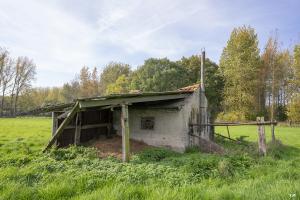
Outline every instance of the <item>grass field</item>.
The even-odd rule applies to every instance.
[[[17,119],[0,119],[0,199],[108,199],[226,199],[300,199],[300,128],[276,127],[276,137],[282,141],[283,145],[269,145],[268,157],[258,158],[256,145],[257,133],[257,127],[230,127],[231,137],[250,136],[245,138],[246,141],[239,145],[220,139],[216,140],[229,150],[225,155],[215,155],[200,153],[195,149],[189,149],[188,153],[180,154],[161,149],[151,149],[134,156],[132,162],[125,164],[113,158],[99,159],[94,149],[82,147],[54,150],[42,155],[41,150],[49,139],[50,135],[51,120],[47,118],[21,118]],[[219,127],[216,132],[226,134],[225,129]]]

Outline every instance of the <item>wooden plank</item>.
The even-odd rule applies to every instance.
[[[262,124],[258,125],[258,140],[259,154],[265,156],[266,156],[267,151],[266,148],[266,144],[265,129],[264,125],[260,125]],[[257,117],[257,121],[260,122],[264,122],[264,117]]]
[[[57,120],[57,115],[58,115],[56,112],[52,112],[52,137],[54,135],[57,129],[57,125],[58,121]]]
[[[80,144],[81,128],[81,123],[82,119],[81,116],[81,112],[78,112],[76,116],[76,123],[75,130],[74,141],[74,145],[78,145]]]
[[[44,152],[48,149],[54,144],[56,140],[62,133],[64,129],[71,121],[79,109],[79,105],[77,101],[75,105],[76,106],[74,106],[69,114],[58,128],[55,133],[54,135],[47,145],[43,151]]]
[[[80,108],[97,107],[109,105],[112,106],[121,105],[125,103],[128,104],[140,102],[144,102],[159,101],[163,100],[180,99],[184,98],[190,94],[176,94],[174,95],[169,95],[151,96],[140,97],[124,98],[113,99],[101,100],[97,100],[79,101],[80,107]]]
[[[129,138],[129,122],[128,109],[128,105],[123,104],[122,107],[121,118],[122,136],[122,156],[123,162],[129,162],[130,147]]]
[[[96,128],[106,127],[110,126],[110,123],[105,123],[101,124],[95,124],[85,125],[81,125],[81,130],[91,129]],[[76,129],[76,126],[67,126],[63,129]]]
[[[70,112],[71,111],[67,111],[65,112],[64,112],[58,116],[57,115],[57,119],[59,119],[66,118]]]
[[[273,125],[271,124],[277,125],[277,122],[273,122],[268,121],[264,122],[255,122],[239,123],[221,123],[205,124],[194,124],[192,123],[188,125],[192,126],[234,126],[249,125]]]

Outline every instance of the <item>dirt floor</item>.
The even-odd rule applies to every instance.
[[[96,147],[99,151],[99,156],[102,157],[106,157],[111,156],[116,157],[121,159],[122,157],[122,137],[117,135],[116,135],[111,138],[107,138],[104,136],[98,139],[91,142],[91,146]],[[130,150],[131,154],[134,154],[139,152],[147,148],[151,148],[153,146],[148,145],[143,142],[138,141],[130,139]]]

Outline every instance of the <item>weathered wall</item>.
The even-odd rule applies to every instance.
[[[199,109],[199,90],[196,90],[194,93],[180,102],[174,104],[182,108],[178,111],[145,109],[136,109],[129,106],[129,119],[130,137],[137,140],[142,141],[150,145],[162,147],[167,147],[177,151],[184,151],[186,147],[196,145],[200,144],[199,143],[198,139],[189,135],[189,123],[198,123]],[[155,123],[154,130],[145,130],[141,129],[141,117],[155,117]],[[121,114],[119,110],[115,110],[113,117],[114,129],[117,130],[117,134],[121,135],[120,118]],[[196,130],[192,131],[204,138],[209,139],[209,136],[207,128],[201,130],[196,127],[193,128]],[[204,95],[203,96],[202,107],[207,107],[207,101]],[[201,109],[206,112],[202,114],[205,123],[207,123],[207,114],[205,109]]]
[[[130,138],[140,141],[142,141],[150,145],[161,147],[165,147],[170,148],[177,151],[184,151],[185,147],[185,141],[186,139],[183,133],[183,121],[181,111],[160,110],[154,109],[156,110],[146,109],[137,109],[129,107],[129,120],[130,134]],[[141,117],[154,117],[155,124],[153,130],[145,130],[141,129]],[[120,118],[121,113],[118,111],[114,112],[114,113],[114,127],[117,131],[117,134],[121,135]]]
[[[201,92],[201,99],[200,96],[200,89],[197,89],[191,96],[185,99],[185,105],[182,112],[184,116],[183,118],[184,120],[184,133],[186,133],[187,137],[186,141],[189,143],[185,146],[195,146],[200,145],[200,141],[199,141],[198,137],[192,136],[189,133],[196,135],[202,138],[209,140],[210,138],[210,131],[208,126],[199,127],[197,126],[190,127],[189,124],[197,124],[201,121],[202,124],[206,124],[209,123],[209,119],[208,110],[207,111],[208,104],[207,99],[204,93],[205,92]],[[201,109],[201,117],[199,120],[199,109]],[[199,102],[200,102],[201,106],[199,106]],[[199,100],[200,97],[201,101],[201,103]]]

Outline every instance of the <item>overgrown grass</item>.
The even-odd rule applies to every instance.
[[[239,137],[245,135],[250,135],[241,146],[218,138],[217,141],[222,144],[228,149],[228,153],[223,156],[199,153],[194,149],[182,154],[158,148],[146,150],[133,157],[131,163],[122,163],[118,160],[113,158],[99,159],[94,148],[74,147],[66,149],[53,150],[45,154],[40,153],[50,136],[50,119],[44,118],[22,118],[18,119],[0,119],[0,199],[107,199],[217,199],[300,199],[300,148],[299,144],[300,128],[276,128],[277,136],[284,144],[270,145],[268,157],[262,158],[257,157],[256,138],[256,127],[239,127],[231,131],[232,137]],[[218,128],[217,132],[226,132]]]

